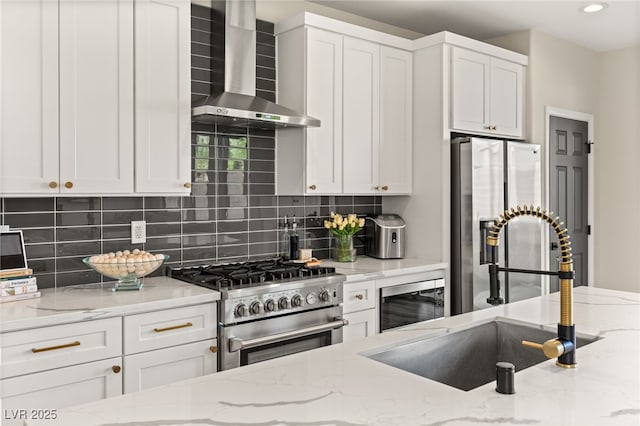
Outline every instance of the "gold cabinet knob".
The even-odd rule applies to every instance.
[[[74,188],[73,187],[73,183],[71,181],[67,181],[64,186],[68,189]]]
[[[317,188],[315,184],[313,184],[309,186],[309,189],[312,190],[316,190],[316,188]]]
[[[382,188],[379,186],[375,186],[374,188],[375,190],[379,190]]]
[[[121,371],[121,366],[117,365],[115,365],[112,367],[112,371],[117,374]]]
[[[384,185],[380,188],[384,191],[386,191],[390,188],[386,185]]]
[[[50,181],[48,185],[50,189],[56,189],[58,187],[58,183],[55,181]]]
[[[356,299],[361,300],[362,300],[364,296],[361,294],[356,294],[355,297]]]
[[[217,353],[217,346],[210,346],[209,350],[211,351],[209,352],[216,353]]]
[[[186,182],[185,184],[184,182],[184,187],[187,188],[191,188],[192,185],[191,182]]]

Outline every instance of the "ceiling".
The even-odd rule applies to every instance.
[[[536,1],[480,1],[392,0],[307,0],[314,3],[427,35],[446,30],[479,40],[484,40],[503,35],[530,29],[546,33],[596,51],[606,51],[640,45],[640,0],[627,1],[609,0],[606,8],[602,12],[588,14],[581,11],[580,7],[590,3],[590,0]]]

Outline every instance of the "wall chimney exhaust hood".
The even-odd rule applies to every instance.
[[[305,115],[269,101],[255,96],[256,90],[256,17],[255,0],[226,0],[226,2],[212,1],[218,11],[223,4],[225,25],[224,60],[224,92],[220,94],[213,94],[192,105],[192,122],[209,124],[214,123],[235,126],[266,128],[297,127],[320,127],[320,120]]]

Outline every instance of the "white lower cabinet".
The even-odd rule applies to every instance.
[[[217,372],[216,303],[212,302],[132,315],[3,333],[0,337],[0,395],[2,402],[2,424],[21,424],[27,414],[32,419],[30,409],[35,409],[34,415],[47,415],[36,410],[53,410],[119,395],[161,385]]]
[[[343,329],[343,342],[349,342],[371,336],[375,334],[375,322],[376,318],[375,309],[369,309],[367,310],[345,314],[342,316],[350,323],[345,327]]]
[[[123,376],[121,367],[122,363],[122,357],[115,357],[103,360],[0,380],[0,395],[2,400],[3,414],[2,425],[20,424],[27,418],[50,419],[55,418],[57,409],[120,395],[122,391]]]
[[[343,328],[343,342],[348,342],[373,335],[376,331],[375,289],[376,285],[375,280],[355,282],[346,282],[344,286],[344,290],[343,317],[350,323]]]
[[[124,393],[134,392],[191,378],[197,377],[216,372],[217,364],[217,348],[215,340],[210,340],[126,356],[124,360]]]

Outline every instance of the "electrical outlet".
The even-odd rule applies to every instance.
[[[146,242],[146,221],[131,221],[131,244],[142,243]]]

